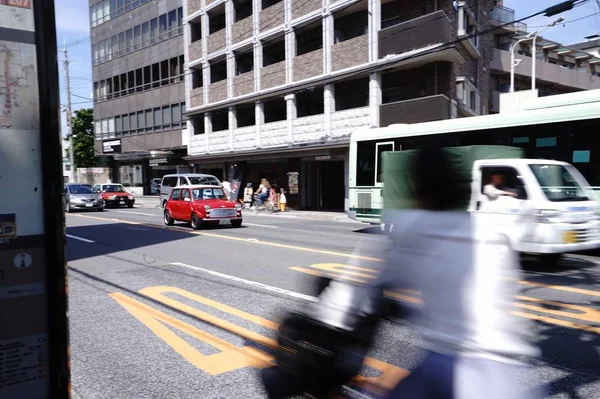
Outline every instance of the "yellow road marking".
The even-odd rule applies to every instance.
[[[577,313],[562,310],[550,309],[542,306],[538,306],[519,303],[514,303],[514,305],[521,308],[555,315],[570,318],[574,318],[595,323],[600,323],[600,311],[592,308],[571,304],[523,296],[517,296],[516,298],[520,300],[552,306],[575,311]]]
[[[383,262],[382,259],[371,257],[354,254],[318,249],[278,243],[266,241],[249,241],[245,238],[229,236],[219,234],[194,231],[186,231],[171,229],[173,231],[179,231],[192,234],[209,237],[218,238],[255,244],[279,248],[290,249],[301,251],[348,258],[365,260],[375,262]],[[77,215],[80,217],[108,221],[117,221],[120,223],[142,225],[155,228],[163,229],[165,227],[147,223],[132,222],[126,220],[112,219],[83,215]]]
[[[600,328],[572,322],[533,314],[521,312],[513,311],[512,310],[511,314],[521,317],[543,322],[548,324],[552,324],[561,326],[573,329],[576,329],[595,333],[600,334]]]
[[[384,259],[339,252],[323,250],[313,248],[296,246],[263,241],[248,241],[244,238],[234,237],[218,234],[194,231],[187,231],[176,229],[171,231],[178,231],[205,236],[252,243],[254,244],[271,246],[308,252],[365,260],[376,262],[384,262]],[[558,285],[547,284],[521,280],[516,283],[525,285],[542,287],[545,288],[594,296],[600,296],[600,291],[596,291]],[[154,228],[163,229],[163,226],[147,223],[136,222],[118,219],[113,219],[84,215],[76,215],[80,217],[100,220],[105,221],[115,221],[126,224],[143,225]],[[359,268],[363,271],[372,270],[376,273],[376,270],[367,268]],[[342,266],[349,267],[347,264]]]
[[[264,368],[272,366],[273,357],[258,349],[250,347],[238,347],[125,295],[118,292],[109,295],[186,360],[211,375],[215,375],[249,366]],[[272,348],[278,347],[276,341],[219,318],[167,297],[163,294],[173,293],[273,330],[278,330],[279,324],[244,311],[175,287],[160,286],[141,289],[140,293],[165,304],[237,335]],[[376,377],[357,376],[355,380],[369,390],[383,392],[392,388],[403,378],[408,375],[409,371],[367,356],[364,364],[382,373]],[[203,355],[164,325],[164,323],[204,342],[221,351],[212,355]]]
[[[570,312],[563,310],[548,309],[544,307],[516,302],[512,303],[514,306],[533,311],[551,314],[558,316],[592,322],[595,323],[600,323],[600,311],[587,307],[523,296],[517,296],[516,299],[568,309],[577,312]],[[315,265],[310,265],[311,269],[299,267],[290,267],[291,270],[297,271],[313,275],[323,275],[315,269],[326,270],[329,276],[348,279],[361,283],[365,283],[369,280],[363,280],[345,276],[347,273],[357,274],[353,272],[349,272],[343,269],[348,268],[352,270],[356,270],[356,266],[352,266],[337,264],[319,264]],[[542,316],[531,315],[533,319],[576,329],[580,329],[588,331],[595,331],[599,329],[579,323],[570,322],[548,317]],[[404,290],[403,293],[388,291],[384,293],[387,296],[407,302],[418,304],[423,304],[421,299],[411,296],[419,293],[412,290]],[[529,313],[517,312],[510,313],[520,316],[524,314],[530,315]],[[412,295],[403,295],[404,293],[410,293]],[[376,277],[373,274],[371,278]],[[377,272],[373,269],[373,273]]]
[[[261,368],[270,367],[273,357],[253,347],[244,347],[240,348],[208,333],[157,310],[125,295],[117,292],[109,295],[187,361],[208,374],[215,375],[250,366]],[[164,325],[166,324],[186,334],[203,341],[222,352],[211,355],[204,355]]]
[[[539,287],[569,292],[593,296],[600,296],[600,292],[596,291],[578,288],[558,285],[555,285],[543,283],[527,281],[518,281],[519,284]]]

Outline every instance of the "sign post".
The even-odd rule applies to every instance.
[[[57,133],[60,129],[58,80],[54,2],[42,0],[0,0],[0,170],[11,171],[0,175],[0,211],[0,364],[0,398],[68,398],[70,389],[68,346],[67,294],[65,252],[65,229],[62,202],[62,187],[63,183],[61,142]]]

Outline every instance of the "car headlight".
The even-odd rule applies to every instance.
[[[107,198],[110,200],[115,200],[117,198],[116,195],[112,195]]]
[[[206,205],[205,204],[204,209],[206,213],[210,213],[212,209],[210,206]]]
[[[241,211],[242,208],[241,203],[240,205],[239,203],[235,205],[235,210],[237,211]]]
[[[546,223],[560,222],[560,217],[561,215],[559,211],[555,210],[538,210],[535,215],[537,222]]]
[[[128,198],[129,200],[133,200],[134,198],[134,196],[133,195],[129,195]]]

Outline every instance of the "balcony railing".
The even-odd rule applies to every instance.
[[[378,34],[379,38],[379,47],[380,57],[385,57],[386,55],[399,54],[408,51],[440,43],[446,43],[450,41],[452,28],[450,19],[441,10],[380,30]]]
[[[498,21],[502,23],[507,23],[511,22],[515,20],[515,11],[509,8],[501,6],[495,6],[491,13],[491,19]]]
[[[449,119],[453,118],[455,114],[454,105],[446,96],[441,94],[396,102],[384,104],[380,106],[380,126],[384,127],[392,124],[403,123],[418,123],[432,121]]]

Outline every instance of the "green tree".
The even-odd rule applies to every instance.
[[[73,139],[74,160],[77,168],[95,167],[98,160],[95,154],[94,141],[94,133],[93,110],[94,109],[88,108],[75,111],[75,115],[71,119]]]

